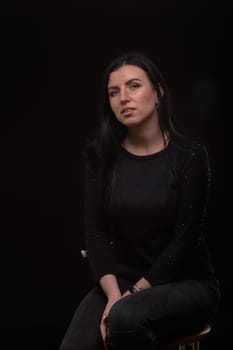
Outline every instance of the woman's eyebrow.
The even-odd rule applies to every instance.
[[[132,78],[124,83],[126,84],[124,85],[129,85],[131,82],[136,81],[141,81],[141,79],[137,78]],[[110,86],[109,85],[108,90],[112,89],[116,89],[119,87],[116,85],[114,86]]]

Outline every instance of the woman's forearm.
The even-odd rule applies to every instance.
[[[148,289],[146,288],[151,288],[152,286],[148,280],[146,280],[143,276],[141,279],[136,282],[134,286],[136,287],[136,289],[141,290]]]
[[[115,275],[111,274],[108,274],[101,277],[99,282],[108,300],[113,299],[115,299],[121,297],[121,293],[119,288],[117,280]]]

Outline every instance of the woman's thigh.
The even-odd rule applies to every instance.
[[[218,303],[217,296],[212,292],[207,283],[193,280],[186,280],[180,282],[170,283],[159,285],[131,295],[122,299],[115,304],[110,311],[108,322],[109,330],[109,334],[132,332],[139,330],[151,328],[157,335],[178,333],[196,328],[213,318]]]
[[[86,295],[77,308],[74,314],[70,324],[63,339],[60,350],[103,350],[104,348],[99,328],[101,316],[105,307],[106,303],[106,298],[100,288],[95,287]]]

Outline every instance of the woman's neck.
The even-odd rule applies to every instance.
[[[164,136],[160,129],[161,128],[157,129],[152,129],[146,132],[142,130],[141,132],[137,131],[138,132],[134,132],[134,130],[130,129],[129,128],[128,133],[125,138],[122,144],[123,147],[130,152],[139,155],[145,155],[155,153],[160,151],[166,148],[169,139],[165,132]]]

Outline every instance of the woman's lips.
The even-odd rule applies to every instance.
[[[136,108],[124,108],[121,112],[121,114],[125,116],[129,116],[132,115],[135,109]]]

